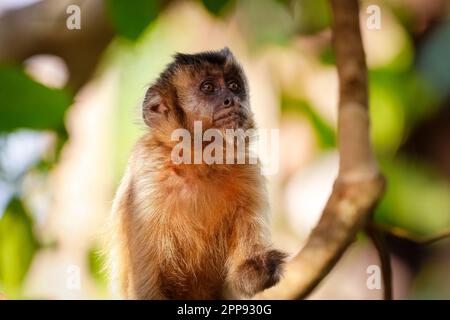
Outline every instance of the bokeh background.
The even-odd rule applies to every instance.
[[[337,172],[336,130],[337,78],[331,44],[330,9],[326,0],[228,0],[152,1],[96,0],[74,1],[52,0],[0,0],[0,292],[9,298],[66,299],[110,299],[103,269],[104,228],[114,194],[133,144],[145,129],[139,116],[140,104],[147,87],[176,52],[195,52],[229,47],[242,63],[249,77],[252,104],[259,127],[280,129],[280,161],[278,174],[268,177],[273,216],[272,225],[275,246],[293,254],[299,250],[319,218]],[[369,69],[371,128],[372,138],[382,169],[388,180],[387,192],[375,213],[376,222],[388,231],[387,239],[392,255],[395,299],[450,299],[450,240],[445,238],[432,244],[420,243],[449,231],[450,225],[450,0],[386,0],[361,2],[361,26]],[[380,299],[383,290],[371,290],[366,286],[368,266],[378,264],[377,253],[364,234],[360,236],[310,298],[315,299]],[[78,4],[81,10],[81,29],[67,30],[66,23],[69,4]],[[378,5],[381,19],[380,29],[369,29],[366,23],[373,13],[368,7]],[[73,282],[79,270],[80,287]]]

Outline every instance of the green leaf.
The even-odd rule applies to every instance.
[[[233,1],[227,0],[202,0],[203,5],[205,6],[207,10],[216,16],[220,16],[224,11],[225,8]]]
[[[122,36],[130,40],[135,41],[152,21],[156,19],[162,6],[162,0],[136,0],[131,2],[124,0],[107,0],[107,8],[109,16],[118,33]]]
[[[8,297],[14,298],[19,296],[22,283],[31,264],[34,255],[38,247],[38,243],[33,233],[32,226],[32,221],[30,217],[22,203],[19,199],[14,198],[9,204],[0,221],[0,285]]]
[[[11,131],[20,128],[27,128],[41,130],[49,129],[60,130],[64,127],[64,115],[66,110],[72,103],[72,99],[68,93],[62,89],[55,89],[49,88],[33,80],[20,69],[12,66],[0,66],[0,131]]]
[[[450,184],[436,172],[424,164],[414,161],[399,158],[394,161],[388,161],[382,162],[382,171],[386,175],[388,183],[386,193],[376,211],[375,218],[377,221],[407,230],[411,233],[424,237],[431,237],[450,228]]]

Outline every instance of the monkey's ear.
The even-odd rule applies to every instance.
[[[233,56],[233,55],[229,48],[227,47],[223,47],[225,48],[222,48],[219,52],[225,56]]]
[[[154,127],[161,121],[167,119],[167,115],[169,111],[169,109],[161,95],[158,91],[153,88],[149,88],[146,94],[143,104],[142,110],[144,122],[150,127]]]

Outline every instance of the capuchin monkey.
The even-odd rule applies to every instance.
[[[184,54],[178,53],[146,93],[142,108],[142,116],[148,130],[135,146],[129,160],[128,166],[114,199],[111,220],[112,241],[110,247],[110,259],[112,284],[121,297],[128,299],[226,299],[247,298],[277,283],[281,276],[285,254],[272,248],[268,226],[268,206],[264,180],[258,161],[254,164],[197,164],[187,163],[175,164],[171,156],[172,150],[178,142],[171,139],[172,131],[181,128],[193,133],[195,121],[200,121],[204,130],[212,128],[222,132],[226,129],[253,129],[255,125],[250,107],[247,80],[243,71],[228,48],[217,51],[211,51],[194,54]]]

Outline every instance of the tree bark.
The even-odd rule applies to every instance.
[[[367,82],[367,70],[359,25],[359,8],[357,0],[331,0],[333,19],[333,44],[339,81],[338,130],[339,152],[340,158],[338,176],[334,184],[333,190],[318,224],[311,234],[302,250],[287,264],[284,277],[277,285],[254,297],[258,299],[298,299],[305,298],[331,270],[355,238],[359,231],[364,230],[371,218],[374,207],[384,191],[385,180],[380,173],[371,146],[369,131],[368,93]]]

